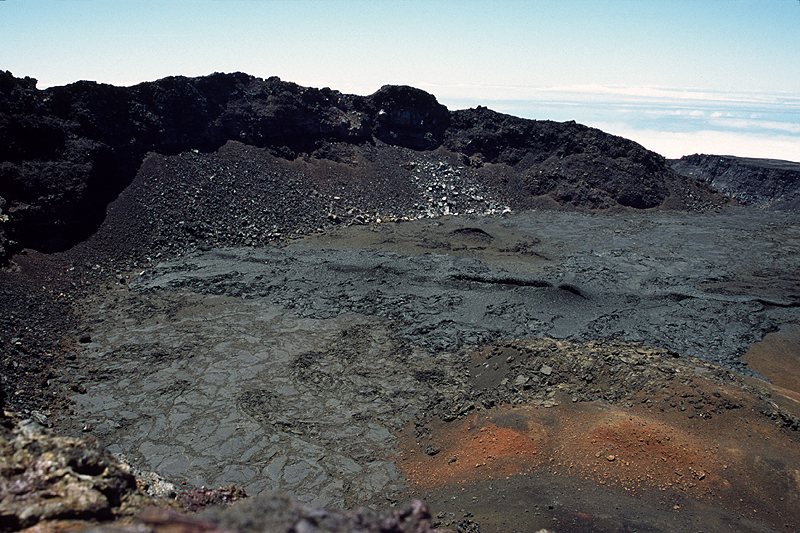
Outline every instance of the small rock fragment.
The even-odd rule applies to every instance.
[[[440,448],[438,446],[434,445],[430,445],[425,449],[425,453],[430,456],[434,456],[438,454],[440,452]]]

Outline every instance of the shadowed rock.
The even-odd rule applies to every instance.
[[[673,169],[687,176],[704,180],[714,187],[745,205],[752,205],[767,208],[796,211],[800,210],[800,163],[787,161],[699,154],[693,154],[670,162]]]

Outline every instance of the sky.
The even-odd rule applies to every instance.
[[[495,110],[527,118],[577,122],[632,139],[670,159],[696,153],[776,158],[800,162],[800,0],[530,0],[524,1],[482,0],[0,0],[0,69],[37,79],[39,89],[84,80],[127,86],[172,75],[200,76],[218,72],[243,72],[260,77],[277,76],[286,81],[366,95],[386,84],[412,85],[430,92],[452,110],[484,105]]]

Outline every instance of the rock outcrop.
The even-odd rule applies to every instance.
[[[500,114],[485,108],[454,111],[444,146],[454,151],[467,155],[473,160],[503,163],[516,169],[508,184],[514,189],[519,190],[527,199],[550,194],[561,204],[569,203],[590,208],[610,207],[609,200],[633,208],[651,208],[661,206],[670,195],[679,192],[670,189],[676,185],[674,176],[665,168],[663,157],[631,141],[573,122],[562,123],[528,120]]]
[[[780,160],[747,158],[742,157],[694,154],[670,162],[673,169],[689,177],[701,179],[707,182],[715,188],[745,205],[753,205],[759,207],[795,211],[800,211],[800,163]]]
[[[0,421],[0,526],[0,531],[15,531],[47,520],[70,519],[111,519],[120,509],[124,500],[135,493],[136,485],[134,477],[110,455],[98,446],[78,439],[57,436],[41,429],[36,422],[30,420],[17,423],[7,419]]]
[[[511,200],[511,208],[522,209],[541,205],[572,208],[612,208],[699,207],[724,203],[725,199],[700,183],[673,172],[664,158],[633,142],[576,124],[526,120],[504,115],[482,108],[451,112],[425,91],[403,86],[386,86],[370,96],[347,95],[328,89],[305,88],[273,77],[265,80],[241,73],[211,75],[197,78],[171,77],[130,87],[118,87],[85,81],[38,91],[35,79],[14,77],[9,71],[0,74],[0,259],[26,247],[48,252],[68,249],[95,232],[106,216],[106,208],[132,181],[148,153],[170,156],[192,150],[211,154],[230,141],[264,149],[287,163],[300,159],[340,163],[346,180],[368,181],[391,166],[400,180],[410,180],[411,172],[387,146],[422,152],[436,151],[456,156],[461,165]],[[384,167],[364,163],[365,150]]]

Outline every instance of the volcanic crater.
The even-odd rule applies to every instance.
[[[768,164],[764,189],[748,178],[737,195],[735,177],[758,164],[698,158],[673,163],[631,141],[574,123],[525,120],[482,108],[450,111],[429,94],[410,87],[387,86],[366,97],[235,73],[193,78],[173,77],[125,88],[86,82],[39,90],[34,79],[0,75],[0,223],[3,438],[2,530],[83,528],[87,520],[131,520],[151,532],[180,528],[250,531],[273,517],[276,532],[316,523],[317,530],[429,530],[438,526],[456,531],[790,531],[800,529],[800,334],[800,229],[791,164]],[[69,491],[51,477],[25,486],[28,466],[70,450],[62,469],[94,500],[80,508],[61,501]],[[171,515],[163,506],[190,511],[239,499],[244,491],[255,498],[199,515]],[[303,506],[388,508],[382,519],[366,510],[329,515]],[[128,527],[109,521],[103,531]],[[161,505],[137,516],[144,504]]]

